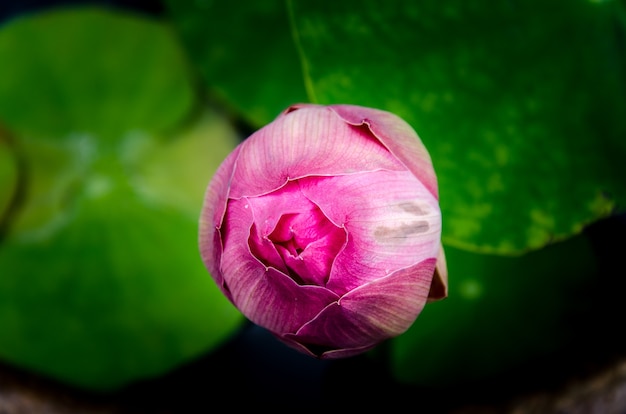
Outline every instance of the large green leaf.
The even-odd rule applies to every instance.
[[[175,26],[187,47],[190,57],[199,69],[208,88],[248,122],[255,126],[260,126],[273,120],[280,112],[291,104],[307,101],[298,54],[293,42],[284,0],[246,1],[234,3],[226,1],[181,2],[174,0],[166,0],[165,3]]]
[[[36,89],[59,92],[63,105],[50,107],[55,117],[45,118],[44,105],[27,116],[0,104],[0,117],[14,128],[14,143],[9,154],[0,146],[2,161],[13,154],[22,160],[17,171],[0,174],[0,183],[22,182],[20,202],[13,211],[0,247],[0,358],[76,385],[94,389],[112,389],[147,376],[159,374],[223,343],[241,324],[243,317],[222,295],[201,262],[197,242],[197,225],[205,188],[220,162],[239,141],[239,137],[224,117],[206,109],[174,128],[173,123],[185,114],[182,109],[189,106],[193,82],[186,72],[175,69],[187,66],[181,53],[177,52],[165,26],[136,17],[91,9],[59,11],[26,17],[0,30],[0,61],[7,61],[13,42],[37,55],[44,50],[53,55],[66,26],[73,29],[73,36],[64,39],[69,52],[64,58],[74,63],[54,77],[40,77],[32,64],[45,65],[49,57],[25,55],[10,65],[22,67],[26,96]],[[101,79],[107,93],[76,92],[86,79]],[[24,102],[20,88],[4,88],[2,102]],[[128,92],[124,86],[139,78],[156,80],[152,87]],[[125,41],[136,44],[134,54],[117,56],[114,52]],[[116,56],[111,62],[92,57],[94,48],[73,45],[84,42],[98,47],[103,56]],[[119,30],[130,38],[109,43],[105,39],[114,39]],[[124,103],[125,110],[112,110],[111,102]],[[30,37],[22,37],[25,27],[30,27]],[[36,39],[37,48],[30,48],[30,38]],[[4,65],[0,67],[0,80],[5,78]],[[50,56],[53,67],[56,57]]]
[[[466,384],[495,377],[564,351],[569,345],[581,342],[585,337],[598,338],[598,317],[610,321],[621,321],[623,312],[604,315],[592,306],[599,301],[603,282],[598,276],[594,254],[587,239],[580,235],[519,257],[507,257],[478,254],[450,247],[446,251],[450,273],[456,275],[450,286],[449,297],[439,302],[428,304],[415,323],[407,332],[393,340],[391,344],[391,370],[400,382],[429,386],[442,386]]]
[[[626,116],[626,71],[624,43],[626,15],[621,2],[579,0],[491,2],[487,0],[421,1],[396,1],[390,2],[352,0],[337,2],[289,1],[301,49],[311,100],[324,104],[347,103],[376,107],[397,113],[414,127],[430,151],[439,177],[445,244],[477,251],[507,254],[535,249],[578,232],[587,224],[626,206]]]
[[[193,102],[193,89],[189,78],[187,63],[173,33],[161,22],[124,13],[95,8],[65,9],[32,15],[25,15],[0,25],[0,118],[12,131],[52,134],[65,134],[78,131],[97,132],[107,136],[114,136],[133,128],[157,130],[171,126],[188,113]]]
[[[0,357],[75,384],[98,389],[116,387],[136,379],[164,372],[177,364],[221,344],[240,324],[242,317],[220,292],[200,261],[197,244],[197,225],[204,189],[218,164],[211,158],[224,157],[238,139],[215,115],[205,118],[192,129],[168,142],[150,135],[136,132],[128,135],[112,151],[100,150],[96,136],[84,135],[63,139],[21,139],[21,150],[30,167],[26,202],[11,225],[11,232],[0,249]]]

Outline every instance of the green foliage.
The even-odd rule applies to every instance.
[[[302,80],[302,70],[292,36],[284,0],[245,1],[235,4],[225,1],[199,2],[182,2],[174,0],[164,0],[170,15],[192,59],[202,76],[208,89],[221,98],[223,102],[253,125],[259,127],[273,120],[280,112],[291,104],[308,101]]]
[[[0,136],[0,158],[1,208],[15,200],[15,182],[23,183],[17,205],[0,246],[0,358],[81,386],[97,389],[112,389],[137,379],[161,373],[220,344],[241,324],[242,317],[220,292],[201,262],[197,244],[197,225],[205,187],[218,165],[240,140],[231,126],[214,112],[205,110],[190,118],[195,90],[186,60],[167,25],[136,16],[97,9],[69,9],[22,17],[0,29],[0,120],[13,130],[12,147]],[[25,161],[17,169],[16,157]]]
[[[392,342],[392,371],[403,381],[424,384],[468,380],[496,373],[561,348],[575,336],[575,326],[562,326],[576,311],[585,288],[593,282],[595,266],[587,244],[578,235],[585,226],[626,207],[626,167],[622,160],[626,154],[626,62],[623,47],[624,15],[618,2],[569,1],[543,2],[434,1],[406,2],[353,1],[331,2],[287,1],[295,43],[300,56],[309,101],[325,104],[346,103],[382,108],[402,116],[417,130],[432,155],[439,181],[451,285],[448,300],[428,305],[412,329]],[[223,92],[238,111],[260,123],[269,118],[252,116],[256,89],[242,97],[228,76],[206,77],[210,86]],[[255,30],[254,41],[273,66],[279,61],[293,73],[291,53],[278,56],[263,48],[272,44],[276,29],[272,26],[267,35]],[[262,79],[254,85],[275,85],[284,75],[261,69]],[[250,56],[244,48],[231,43],[241,62]],[[190,55],[205,56],[191,46]],[[273,96],[267,95],[268,108]]]
[[[99,8],[67,8],[21,16],[0,27],[0,358],[85,387],[107,390],[161,372],[220,344],[239,327],[242,318],[217,289],[200,261],[197,244],[197,223],[204,190],[216,167],[239,140],[224,117],[201,107],[205,93],[252,127],[261,127],[289,105],[297,102],[346,103],[386,109],[401,116],[415,128],[432,155],[439,180],[445,244],[450,274],[450,298],[427,306],[411,330],[391,342],[391,369],[400,381],[422,384],[472,381],[559,349],[575,336],[576,326],[562,325],[578,312],[584,290],[592,284],[596,265],[584,239],[578,235],[586,225],[626,207],[626,116],[625,14],[623,2],[578,0],[488,2],[484,1],[318,1],[182,2],[164,0],[167,12],[162,20]]]
[[[310,96],[321,104],[348,103],[381,108],[397,113],[413,125],[431,153],[439,180],[445,244],[475,251],[508,254],[518,254],[579,233],[585,225],[626,206],[626,164],[622,161],[626,152],[626,55],[619,37],[625,35],[617,3],[576,0],[511,2],[467,1],[408,1],[383,2],[367,1],[317,2],[290,2],[304,60]]]
[[[14,132],[45,134],[49,136],[85,131],[100,134],[108,139],[118,136],[134,128],[157,131],[170,127],[189,112],[194,98],[186,60],[172,33],[164,24],[129,14],[111,12],[96,8],[79,10],[57,11],[30,16],[23,16],[4,25],[0,31],[0,56],[2,63],[0,82],[0,119]]]
[[[445,245],[450,276],[450,296],[442,302],[429,304],[411,329],[391,342],[392,373],[401,381],[421,385],[470,383],[560,351],[580,335],[591,334],[577,323],[586,308],[580,305],[595,283],[596,265],[588,245],[579,234],[586,225],[626,208],[626,116],[626,63],[623,40],[626,33],[623,4],[613,1],[490,2],[484,1],[404,1],[382,3],[373,1],[313,2],[288,1],[305,72],[305,82],[310,99],[322,104],[350,103],[390,110],[406,119],[416,130],[431,153],[439,181]]]
[[[9,143],[8,136],[4,131],[0,130],[0,239],[2,236],[3,223],[8,219],[7,215],[13,200],[16,195],[18,175],[17,159]]]

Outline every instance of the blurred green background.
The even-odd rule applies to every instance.
[[[401,387],[467,387],[539,368],[566,376],[626,352],[619,325],[626,314],[620,296],[626,274],[621,258],[625,250],[626,162],[626,2],[620,0],[394,1],[239,1],[147,1],[4,2],[0,27],[0,361],[88,390],[113,391],[169,372],[202,357],[240,346],[232,357],[262,371],[258,378],[275,377],[273,365],[296,364],[324,384],[333,384],[334,376],[370,370]],[[197,223],[205,187],[220,162],[237,143],[292,103],[345,103],[375,107],[397,113],[413,126],[431,153],[439,181],[445,245],[450,276],[450,297],[429,305],[407,333],[350,362],[303,361],[250,326],[219,292],[200,261],[197,245]],[[249,355],[270,359],[273,364],[252,364]],[[250,380],[245,383],[259,391],[268,387]]]

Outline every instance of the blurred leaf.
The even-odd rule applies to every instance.
[[[456,275],[450,286],[449,297],[440,302],[428,304],[415,323],[407,332],[392,341],[392,370],[399,381],[431,386],[467,383],[505,372],[561,351],[569,344],[580,342],[585,337],[598,338],[598,334],[586,324],[585,315],[597,325],[598,312],[594,312],[592,305],[602,284],[597,277],[596,263],[589,242],[581,235],[519,257],[493,256],[473,253],[449,247],[446,251],[450,274]]]
[[[439,177],[441,204],[444,220],[444,241],[449,245],[481,252],[509,254],[533,249],[580,232],[583,226],[626,206],[626,116],[626,71],[624,43],[626,15],[620,2],[579,0],[506,2],[474,1],[408,1],[385,2],[352,0],[337,2],[289,1],[302,52],[310,98],[322,104],[347,103],[376,107],[399,114],[414,127],[430,151]]]
[[[184,55],[168,27],[160,22],[124,13],[95,8],[53,10],[49,12],[19,17],[0,27],[0,119],[13,131],[38,134],[61,135],[76,131],[87,131],[111,137],[133,128],[155,131],[170,127],[188,113],[193,102],[193,92]]]
[[[134,189],[145,199],[153,203],[182,210],[191,219],[198,221],[207,185],[215,170],[240,141],[240,137],[230,124],[217,112],[205,111],[191,128],[181,131],[180,136],[163,142],[152,139],[148,135],[136,133],[128,142],[125,148],[125,160],[135,165],[135,173],[131,179]]]
[[[91,61],[86,49],[70,47],[65,59],[74,63],[90,61],[77,78],[63,72],[46,80],[45,91],[58,91],[58,96],[73,97],[54,109],[54,117],[47,120],[34,110],[32,125],[27,114],[6,117],[8,123],[15,128],[15,152],[24,165],[23,198],[9,224],[0,251],[0,358],[79,386],[96,389],[112,389],[138,379],[160,374],[223,343],[240,325],[244,318],[221,293],[201,262],[197,241],[197,225],[206,186],[220,163],[240,140],[232,125],[216,112],[207,110],[175,129],[172,123],[185,114],[181,111],[191,103],[191,80],[186,72],[172,69],[186,65],[179,53],[172,50],[162,57],[181,57],[178,61],[153,62],[150,54],[176,47],[163,27],[141,18],[94,10],[69,10],[26,17],[3,30],[29,26],[33,39],[53,38],[56,32],[47,33],[50,22],[59,20],[76,29],[75,41],[104,45],[117,29],[130,39],[114,39],[117,43],[132,42],[137,47],[133,56],[112,56],[113,62],[97,59]],[[73,94],[86,79],[97,79],[110,64],[125,68],[106,80],[106,100],[101,101],[91,94]],[[136,81],[143,51],[148,51],[147,66],[141,68],[141,78],[176,81],[175,88],[159,81],[147,89],[139,88],[129,93],[124,86]],[[27,65],[28,59],[22,61],[23,82],[29,85],[39,82],[35,69]],[[2,100],[18,102],[26,99],[17,88],[3,91]],[[107,101],[128,104],[125,110],[111,111]],[[10,182],[11,171],[0,174],[1,183]],[[146,26],[155,36],[141,34]],[[6,155],[0,139],[0,158]],[[82,106],[98,109],[93,115]],[[170,132],[154,132],[167,126]],[[126,47],[111,43],[110,49]],[[42,55],[39,67],[48,61]],[[126,24],[134,30],[123,32]],[[118,19],[126,23],[117,28]],[[63,33],[64,24],[56,28]]]
[[[18,175],[18,171],[17,160],[13,151],[9,145],[8,134],[0,128],[0,233],[2,230],[2,226],[5,220],[5,215],[14,198],[17,187]]]
[[[217,95],[252,125],[261,126],[271,121],[283,110],[291,104],[307,101],[302,78],[302,71],[290,29],[284,0],[252,1],[239,2],[235,5],[225,1],[207,1],[185,2],[165,0],[166,5],[175,27],[179,31],[193,61],[198,66],[208,88]]]
[[[119,386],[132,380],[164,372],[179,363],[219,345],[242,322],[242,317],[219,291],[200,260],[197,244],[197,224],[204,190],[218,163],[210,159],[225,156],[237,143],[237,136],[215,115],[208,115],[192,129],[165,143],[152,136],[135,132],[126,136],[113,151],[102,150],[96,137],[85,135],[63,140],[21,139],[22,150],[29,163],[30,177],[27,200],[11,229],[12,233],[0,250],[0,321],[1,328],[0,357],[78,385],[105,389]],[[164,151],[172,152],[172,157],[165,157]]]

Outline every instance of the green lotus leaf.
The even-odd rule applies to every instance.
[[[163,373],[180,363],[220,345],[241,323],[242,317],[220,292],[200,260],[197,244],[197,225],[204,189],[219,163],[211,160],[225,156],[237,143],[237,137],[216,114],[208,114],[183,132],[169,140],[134,131],[121,140],[118,147],[109,150],[99,147],[97,137],[84,134],[62,139],[21,139],[21,150],[28,163],[29,178],[24,206],[11,224],[9,235],[0,249],[0,321],[3,333],[0,343],[0,358],[76,385],[96,389],[112,389],[135,380]]]
[[[188,70],[188,64],[175,36],[165,23],[125,12],[93,7],[53,9],[35,14],[28,14],[12,19],[0,26],[0,119],[12,131],[48,136],[63,136],[72,132],[89,132],[112,138],[132,128],[155,131],[171,127],[188,113],[193,103],[194,93]]]
[[[242,325],[243,317],[220,292],[201,261],[197,243],[197,227],[205,188],[222,159],[233,149],[240,139],[230,123],[215,111],[194,107],[194,82],[184,55],[167,25],[141,16],[94,8],[61,9],[19,17],[0,27],[0,117],[11,132],[10,147],[0,138],[2,200],[11,198],[11,214],[3,223],[0,250],[0,359],[70,384],[95,390],[111,390],[167,371],[222,344]],[[19,171],[11,165],[19,159]],[[17,191],[17,199],[9,193]]]
[[[399,114],[414,127],[430,151],[439,180],[442,212],[444,217],[443,238],[447,245],[484,253],[519,254],[577,234],[588,224],[626,208],[626,139],[626,63],[623,39],[626,29],[623,1],[539,1],[514,2],[466,1],[405,1],[385,2],[348,0],[336,3],[288,1],[302,57],[310,99],[321,104],[348,103],[381,108]]]
[[[253,126],[259,127],[271,121],[283,110],[291,104],[307,101],[298,54],[293,42],[285,3],[281,0],[239,2],[235,5],[227,2],[185,2],[166,0],[165,5],[174,26],[181,37],[191,59],[199,70],[207,88],[232,110]]]

